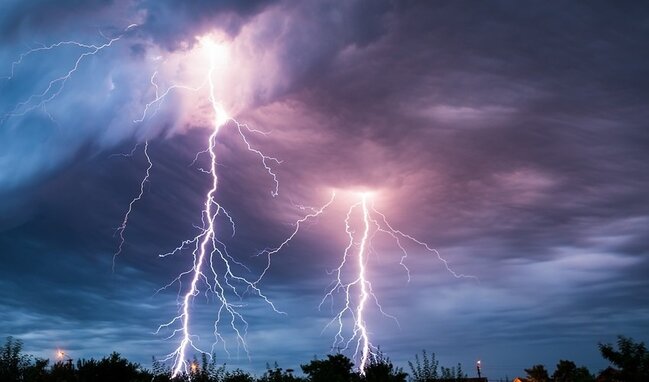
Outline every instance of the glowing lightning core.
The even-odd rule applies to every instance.
[[[197,284],[202,274],[202,270],[207,251],[208,243],[214,243],[215,237],[214,215],[213,208],[216,203],[214,197],[218,184],[218,178],[216,172],[216,158],[215,149],[216,137],[221,127],[227,120],[227,116],[222,107],[216,100],[214,92],[214,86],[212,75],[214,68],[213,54],[211,60],[210,70],[208,74],[210,89],[210,94],[209,98],[215,115],[214,126],[213,131],[209,137],[209,141],[208,149],[210,157],[210,173],[212,177],[212,185],[206,196],[205,202],[204,215],[207,223],[200,242],[200,249],[197,256],[194,256],[194,270],[189,289],[183,298],[182,305],[182,337],[180,345],[176,352],[177,357],[174,361],[173,377],[183,371],[187,371],[186,359],[187,359],[186,351],[189,346],[195,347],[192,342],[189,326],[190,322],[190,308],[191,299],[198,294]],[[242,338],[236,326],[235,330],[239,338]],[[217,204],[217,210],[221,207]]]
[[[246,132],[254,133],[259,132],[239,123],[228,116],[220,102],[217,101],[213,74],[216,67],[221,64],[224,56],[223,47],[207,42],[206,46],[210,54],[210,69],[207,75],[207,82],[209,86],[209,100],[214,114],[213,129],[208,139],[208,148],[203,152],[208,154],[210,159],[210,169],[204,171],[211,176],[211,186],[205,197],[203,216],[203,226],[199,234],[192,239],[185,241],[171,252],[160,256],[164,257],[180,252],[193,243],[193,266],[189,270],[182,273],[163,289],[177,282],[182,286],[182,276],[190,275],[190,285],[180,297],[180,313],[170,321],[159,326],[157,333],[178,323],[180,328],[174,329],[170,337],[180,334],[181,340],[175,351],[167,355],[163,360],[171,360],[173,364],[173,376],[190,373],[190,364],[187,353],[191,349],[203,353],[209,353],[202,350],[194,343],[195,336],[191,330],[191,306],[193,299],[200,293],[199,283],[204,283],[209,291],[215,295],[221,306],[218,311],[214,325],[215,346],[218,341],[223,342],[223,349],[229,354],[225,339],[221,334],[219,328],[223,314],[229,315],[229,324],[234,333],[238,343],[248,353],[245,340],[248,324],[237,309],[240,305],[229,302],[227,294],[230,292],[241,298],[238,286],[253,292],[267,303],[277,313],[281,313],[254,283],[233,273],[232,264],[243,265],[230,256],[224,243],[217,238],[216,229],[216,218],[221,212],[225,215],[232,227],[233,235],[235,229],[233,219],[216,200],[215,196],[218,186],[216,146],[216,138],[222,127],[231,125],[235,126],[247,149],[259,157],[266,171],[273,178],[274,188],[271,192],[273,196],[277,195],[279,186],[277,178],[268,162],[281,163],[276,158],[265,155],[260,150],[253,148],[246,136]],[[224,267],[220,274],[217,270],[217,263]],[[243,326],[241,330],[239,324]]]
[[[370,344],[363,314],[366,302],[368,298],[368,290],[370,286],[366,278],[366,261],[365,256],[369,231],[369,219],[367,205],[367,195],[363,193],[361,202],[363,218],[363,233],[359,247],[358,258],[359,273],[358,274],[358,281],[360,284],[360,299],[356,311],[355,331],[360,331],[360,346],[362,350],[361,357],[361,361],[359,368],[363,374],[369,354],[369,348]]]

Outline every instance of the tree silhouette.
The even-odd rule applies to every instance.
[[[421,361],[418,354],[415,355],[415,365],[410,360],[408,364],[412,372],[412,382],[425,382],[434,381],[439,378],[438,369],[438,362],[435,357],[435,353],[431,353],[430,359],[425,349],[422,352],[422,358]]]
[[[458,363],[457,367],[455,367],[447,368],[442,366],[441,369],[442,373],[441,374],[441,380],[445,380],[447,381],[452,380],[457,381],[461,381],[466,378],[467,378],[467,375],[463,373],[462,368],[460,363]]]
[[[45,359],[35,359],[33,365],[32,363],[24,369],[23,375],[24,381],[35,382],[48,382],[48,370],[49,360]]]
[[[273,369],[267,363],[266,368],[266,372],[257,380],[260,382],[295,382],[304,381],[303,378],[296,377],[292,375],[292,370],[288,368],[285,372],[281,367],[280,369],[276,362]]]
[[[313,382],[355,382],[359,380],[358,375],[352,371],[354,365],[349,358],[341,354],[334,355],[328,355],[326,360],[320,360],[316,359],[305,365],[301,365],[302,370],[308,377],[308,381]]]
[[[354,364],[349,358],[341,354],[328,355],[326,359],[315,359],[301,367],[306,377],[293,376],[293,370],[284,370],[276,364],[271,368],[268,364],[266,371],[259,377],[239,369],[228,371],[224,365],[217,365],[214,357],[202,354],[200,361],[194,357],[190,364],[190,372],[173,377],[169,366],[154,359],[152,371],[142,368],[139,364],[131,362],[115,352],[101,359],[79,359],[75,364],[71,362],[57,362],[50,365],[49,360],[36,358],[30,355],[23,354],[23,343],[9,336],[0,348],[0,382],[406,382],[407,374],[397,367],[380,351],[371,356],[362,375],[353,370]],[[597,378],[597,382],[649,382],[649,354],[643,342],[635,342],[630,338],[619,336],[616,346],[608,344],[599,344],[600,353],[614,366],[601,371]],[[421,356],[415,355],[414,363],[408,361],[412,374],[409,381],[416,382],[462,381],[468,378],[459,363],[456,367],[440,367],[434,353],[428,353],[424,350]],[[573,361],[559,360],[551,379],[543,365],[537,364],[525,370],[530,382],[592,382],[596,380],[586,367],[577,367]]]
[[[200,362],[194,357],[190,364],[190,375],[184,377],[186,377],[193,382],[205,382],[220,381],[224,379],[226,374],[226,369],[225,365],[216,365],[216,356],[209,357],[207,353],[202,353]]]
[[[226,372],[222,380],[215,380],[213,381],[234,382],[255,382],[255,378],[248,373],[239,369],[230,372]]]
[[[371,356],[367,365],[364,370],[365,375],[361,377],[361,381],[368,382],[405,382],[407,375],[401,368],[395,368],[389,358],[379,351],[378,353]]]
[[[14,339],[13,337],[7,337],[5,343],[0,350],[0,381],[17,381],[21,379],[25,368],[30,365],[30,360],[28,356],[22,354],[22,349],[23,345],[22,341]]]
[[[527,373],[528,379],[532,382],[548,382],[550,381],[548,373],[544,365],[538,364],[528,369],[523,369]]]
[[[590,382],[594,381],[594,377],[590,373],[586,367],[577,367],[575,363],[571,361],[567,360],[560,360],[557,365],[555,371],[552,376],[552,380],[555,382]]]
[[[649,354],[643,342],[636,343],[630,338],[619,336],[617,343],[618,350],[615,350],[611,344],[599,344],[599,349],[603,357],[618,368],[612,370],[618,373],[617,374],[618,379],[625,382],[644,382],[649,381]]]
[[[81,359],[77,361],[76,370],[74,370],[67,364],[57,363],[60,375],[71,374],[76,376],[75,381],[82,382],[110,382],[117,381],[130,382],[151,381],[152,376],[149,372],[142,369],[139,364],[130,362],[118,353],[114,352],[101,360],[89,359]]]
[[[423,350],[421,359],[416,353],[414,365],[410,360],[408,363],[412,373],[410,381],[415,382],[455,381],[461,382],[467,378],[467,374],[463,372],[461,363],[458,363],[457,366],[448,368],[443,366],[439,367],[439,363],[436,359],[435,353],[430,353],[430,357],[425,349]]]

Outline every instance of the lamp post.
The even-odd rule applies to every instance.
[[[481,362],[479,359],[476,364],[477,371],[478,375],[478,378],[481,378]]]
[[[57,357],[62,363],[64,360],[67,361],[68,368],[72,369],[72,365],[73,359],[66,353],[62,350],[58,349],[60,350],[57,350]],[[65,357],[68,357],[66,360]]]

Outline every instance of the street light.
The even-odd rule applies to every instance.
[[[72,365],[73,359],[69,357],[69,355],[65,352],[63,350],[59,349],[58,351],[57,349],[57,354],[56,356],[62,363],[65,359],[67,362],[68,366],[71,370],[72,369]],[[67,360],[64,358],[68,356]]]
[[[481,378],[481,362],[479,359],[476,364],[477,371],[478,375],[478,378]]]

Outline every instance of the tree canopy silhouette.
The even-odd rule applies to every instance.
[[[191,364],[190,372],[173,377],[168,365],[154,360],[152,370],[148,370],[114,352],[101,359],[79,359],[75,361],[50,363],[48,359],[40,359],[23,353],[23,342],[9,336],[0,348],[0,382],[282,382],[428,382],[473,380],[463,372],[461,364],[448,368],[439,365],[434,353],[422,352],[421,356],[417,354],[413,362],[408,363],[412,372],[410,378],[401,368],[397,367],[380,351],[370,357],[363,374],[355,370],[352,360],[341,354],[327,355],[325,359],[315,359],[301,366],[304,376],[294,375],[293,370],[267,365],[266,371],[258,377],[239,369],[227,370],[225,365],[216,364],[216,358],[204,354],[198,359],[188,360]],[[600,354],[613,365],[600,372],[597,378],[597,382],[649,382],[649,354],[644,344],[620,335],[615,346],[610,344],[599,344]],[[537,364],[526,370],[530,382],[591,382],[595,380],[586,367],[577,367],[574,362],[560,359],[551,378],[543,365]]]
[[[586,367],[577,367],[573,361],[565,360],[560,360],[557,365],[555,371],[552,375],[552,380],[555,382],[592,382],[595,380]]]
[[[548,372],[544,365],[538,364],[528,369],[524,369],[527,374],[528,379],[532,382],[549,382],[550,380]]]
[[[636,343],[630,338],[619,336],[617,343],[617,350],[610,344],[599,344],[599,349],[603,357],[609,361],[616,367],[609,372],[614,375],[613,377],[625,382],[644,382],[649,381],[649,354],[643,342]]]
[[[313,382],[355,382],[359,380],[358,375],[352,371],[354,364],[349,358],[341,354],[336,354],[334,355],[328,355],[326,360],[313,359],[310,363],[301,366],[302,371],[308,376],[308,381]]]

